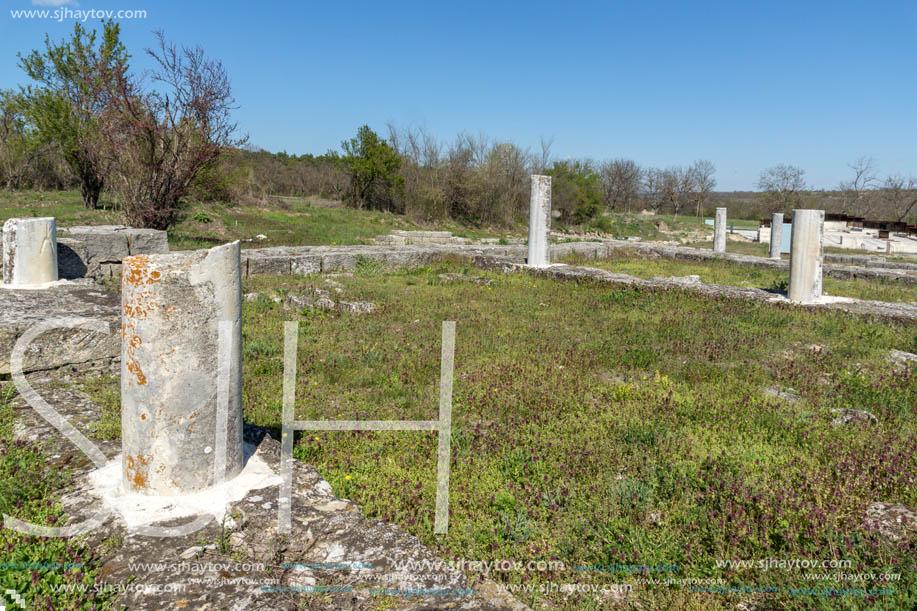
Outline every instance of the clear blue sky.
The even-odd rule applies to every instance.
[[[384,134],[386,122],[422,126],[449,140],[462,130],[537,147],[540,137],[553,137],[556,157],[629,157],[645,165],[687,164],[700,157],[715,162],[720,190],[752,189],[762,168],[782,162],[802,166],[815,188],[831,188],[848,175],[847,163],[862,155],[873,156],[881,172],[917,174],[917,2],[890,2],[616,2],[360,2],[196,2],[189,0],[79,0],[70,10],[147,10],[147,19],[122,21],[123,39],[138,60],[157,28],[179,43],[200,44],[229,68],[240,109],[236,117],[253,144],[274,151],[321,153],[338,146],[364,123]],[[72,31],[72,20],[12,19],[9,10],[0,15],[0,88],[22,83],[15,54],[41,45],[45,32],[58,39]],[[9,9],[32,9],[33,0],[4,0]],[[34,0],[52,5],[64,0]]]

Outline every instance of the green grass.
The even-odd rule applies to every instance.
[[[765,257],[769,257],[769,246],[767,243],[753,242],[739,242],[727,241],[726,246],[726,252],[729,253]],[[684,244],[684,246],[705,250],[712,250],[712,239],[707,241],[697,241]],[[782,258],[788,259],[788,255],[783,255]]]
[[[600,260],[585,259],[578,256],[567,257],[561,262],[598,268],[642,278],[699,275],[702,281],[706,283],[784,290],[789,279],[788,271],[754,267],[722,260],[716,260],[700,262],[676,261],[665,259],[648,259],[622,253],[619,257]],[[890,280],[878,279],[836,279],[825,276],[823,280],[823,288],[826,295],[892,302],[917,302],[917,286],[907,285]]]
[[[355,500],[367,516],[396,523],[444,556],[478,560],[563,560],[568,568],[555,572],[503,572],[490,575],[503,583],[537,586],[549,583],[627,583],[645,575],[574,571],[573,564],[678,564],[677,578],[722,578],[731,586],[854,587],[844,583],[806,582],[800,570],[717,569],[716,559],[852,559],[854,570],[902,573],[892,596],[879,598],[879,608],[904,609],[917,604],[917,575],[912,548],[897,548],[863,526],[864,509],[875,500],[917,505],[917,374],[891,374],[885,360],[890,349],[917,352],[917,328],[750,301],[702,298],[688,292],[623,289],[597,284],[558,283],[521,274],[506,276],[446,265],[399,272],[371,269],[340,279],[348,299],[375,302],[378,310],[364,316],[287,311],[267,298],[244,304],[244,408],[246,421],[278,429],[281,424],[283,321],[299,320],[296,419],[429,420],[437,415],[441,320],[457,320],[449,534],[433,536],[436,434],[420,432],[310,432],[296,435],[295,456],[316,466],[340,495]],[[687,588],[637,585],[633,596],[647,609],[730,609],[754,596],[690,592]],[[781,596],[765,600],[769,609],[855,609],[864,599]],[[536,608],[599,609],[593,595],[519,595]],[[297,292],[322,279],[262,276],[248,279],[244,291]],[[880,423],[868,430],[832,427],[830,409],[848,408],[871,410]],[[446,271],[488,275],[494,284],[444,283],[436,276]],[[763,394],[764,388],[795,389],[801,400],[790,404]]]
[[[16,566],[0,569],[0,590],[13,589],[28,602],[30,609],[45,608],[46,603],[57,609],[106,609],[111,607],[112,595],[92,591],[98,569],[99,556],[95,550],[88,549],[80,539],[28,536],[4,527],[0,532],[0,564]],[[37,525],[62,526],[65,518],[58,500],[61,488],[69,481],[69,474],[47,464],[47,459],[34,445],[13,440],[14,414],[10,402],[14,395],[13,383],[6,383],[0,390],[0,512]],[[55,592],[53,588],[66,585],[89,587],[87,592]],[[7,608],[17,608],[7,595],[0,602],[6,601]]]
[[[677,240],[681,238],[690,238],[697,239],[708,233],[712,234],[712,228],[705,225],[702,219],[696,217],[681,215],[677,219],[672,215],[643,215],[636,213],[613,213],[606,216],[600,217],[591,223],[577,229],[588,231],[596,231],[612,235],[617,239],[625,239],[629,237],[639,237],[644,241]],[[557,229],[562,231],[566,227],[555,223]]]
[[[889,262],[917,263],[917,255],[900,254],[898,255],[888,255],[883,252],[870,251],[855,249],[845,249],[837,247],[825,247],[825,253],[831,254],[852,255],[876,257],[880,257]]]
[[[305,245],[369,244],[376,235],[386,234],[395,229],[410,230],[437,230],[452,231],[454,235],[469,238],[523,236],[522,229],[515,231],[493,228],[470,228],[454,222],[421,223],[400,215],[338,207],[327,207],[327,203],[306,198],[277,198],[283,202],[264,207],[241,205],[191,203],[183,210],[180,222],[169,231],[170,248],[175,250],[204,248],[234,240],[243,240],[243,247],[259,247]],[[13,192],[0,190],[0,223],[14,217],[55,216],[59,227],[124,223],[120,213],[111,209],[111,201],[103,196],[101,210],[85,210],[76,191],[46,192],[23,191]],[[267,236],[264,240],[256,239],[259,234]]]
[[[917,263],[917,257],[899,256],[890,256],[880,252],[852,249],[846,249],[835,247],[825,247],[824,252],[828,254],[853,255],[860,256],[882,257],[891,262]],[[769,256],[769,244],[765,242],[739,242],[727,241],[726,248],[727,253],[743,254],[764,257]],[[711,239],[704,241],[695,241],[684,244],[685,246],[708,250],[712,250],[712,233]],[[782,259],[788,260],[789,254],[783,254]],[[828,263],[835,265],[841,263],[830,261]]]

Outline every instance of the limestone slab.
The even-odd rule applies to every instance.
[[[17,340],[33,325],[55,319],[83,317],[101,320],[109,324],[110,333],[106,335],[83,329],[60,329],[50,330],[38,336],[25,352],[24,371],[46,370],[70,365],[117,358],[120,354],[120,298],[116,295],[96,289],[86,284],[59,284],[43,290],[0,289],[0,374],[10,374],[10,355]]]

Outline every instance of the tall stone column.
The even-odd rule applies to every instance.
[[[716,208],[714,227],[714,241],[713,248],[714,252],[718,252],[722,253],[726,251],[726,234],[727,208],[723,207]]]
[[[783,222],[783,213],[773,213],[772,217],[769,250],[769,258],[778,260],[781,259],[782,236]]]
[[[45,218],[9,219],[2,227],[2,259],[3,267],[2,282],[8,285],[17,286],[34,285],[57,281],[58,275],[56,224],[55,217]]]
[[[243,467],[241,357],[241,302],[240,243],[236,242],[211,249],[186,253],[129,256],[122,263],[122,420],[123,486],[126,491],[150,495],[172,495],[203,490],[237,475]]]
[[[530,222],[528,240],[528,264],[541,266],[550,264],[549,249],[549,241],[551,214],[551,195],[552,177],[543,175],[531,175]]]
[[[789,300],[803,303],[812,303],[822,296],[822,274],[823,258],[824,210],[793,210],[790,261],[790,276],[788,294]]]

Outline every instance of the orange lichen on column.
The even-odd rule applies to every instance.
[[[161,280],[161,271],[149,269],[150,259],[149,255],[136,255],[125,259],[123,263],[122,282],[122,305],[123,309],[122,322],[122,340],[125,344],[125,365],[127,369],[137,380],[137,384],[142,386],[147,383],[147,379],[140,366],[134,357],[134,349],[142,345],[142,339],[136,335],[135,321],[146,319],[148,314],[157,307],[155,302],[149,299],[150,292],[141,288]]]
[[[126,479],[134,490],[142,490],[147,487],[148,477],[146,468],[149,464],[151,456],[142,455],[132,456],[128,455],[126,458]]]

